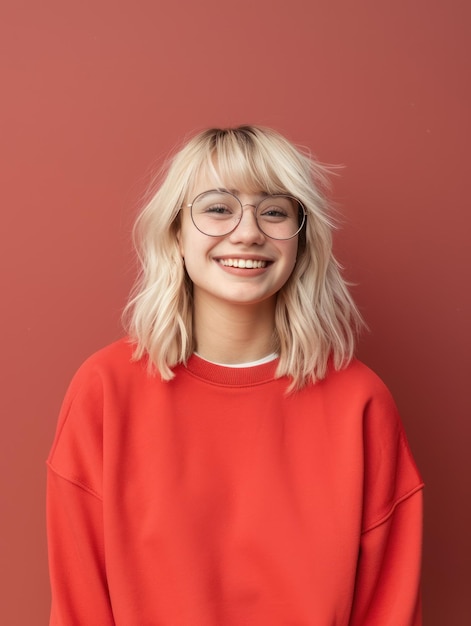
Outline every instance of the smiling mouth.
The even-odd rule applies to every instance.
[[[219,259],[219,263],[224,266],[239,268],[252,269],[256,269],[265,268],[267,265],[267,261],[263,260],[249,259],[239,259],[235,258],[233,259]]]

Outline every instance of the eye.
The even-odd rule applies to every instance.
[[[264,210],[264,215],[281,216],[287,216],[287,214],[285,210],[280,207],[276,206]]]
[[[297,203],[290,196],[279,196],[277,197],[269,197],[264,200],[259,207],[260,213],[260,217],[265,220],[280,222],[286,220],[296,219],[298,211]]]
[[[286,208],[276,205],[271,205],[269,206],[265,206],[260,213],[260,217],[264,219],[268,219],[272,221],[279,221],[285,219],[289,217],[289,215]]]
[[[208,206],[204,207],[203,212],[212,216],[225,216],[232,215],[234,211],[231,207],[227,205],[222,203],[212,204]]]

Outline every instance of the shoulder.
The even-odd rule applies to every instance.
[[[361,361],[355,359],[347,366],[338,370],[332,368],[324,379],[312,386],[311,398],[317,398],[324,412],[330,420],[335,420],[361,437],[365,451],[373,453],[379,450],[391,447],[392,451],[401,441],[401,445],[407,443],[403,424],[395,401],[388,387],[376,373]]]
[[[343,400],[351,405],[360,405],[364,407],[370,404],[371,402],[378,403],[391,407],[395,407],[393,398],[387,386],[375,372],[362,362],[357,359],[353,359],[348,365],[338,370],[331,366],[325,378],[317,382],[314,386],[314,388],[318,387],[320,392],[324,395],[342,403]]]
[[[346,385],[359,385],[372,391],[383,391],[388,389],[380,377],[369,367],[364,363],[356,358],[355,358],[345,367],[338,370],[331,369],[328,375]]]
[[[359,360],[355,359],[346,368],[335,373],[334,377],[336,376],[343,386],[344,391],[352,402],[358,399],[363,406],[363,417],[365,432],[366,434],[375,424],[377,429],[403,431],[403,428],[396,403],[387,385],[373,370]]]
[[[361,430],[364,482],[364,508],[363,529],[368,530],[380,524],[390,516],[396,505],[423,487],[423,482],[411,452],[403,424],[396,404],[387,386],[377,374],[360,361],[354,360],[350,365],[343,369],[329,374],[339,393],[345,397],[344,407],[358,403],[356,407],[361,409]]]
[[[82,388],[99,385],[102,386],[113,381],[120,382],[124,380],[130,380],[134,377],[146,378],[147,374],[147,362],[145,359],[137,360],[133,359],[134,346],[128,338],[123,338],[100,349],[88,357],[80,366],[73,377],[68,390],[68,395],[73,394]]]
[[[59,417],[55,436],[48,459],[49,467],[58,474],[96,494],[101,494],[101,468],[103,453],[103,440],[111,422],[119,428],[120,421],[126,414],[126,407],[130,395],[139,397],[138,389],[142,388],[151,377],[147,373],[146,362],[133,360],[133,345],[126,339],[122,339],[99,350],[86,359],[76,372],[69,386],[64,399]]]
[[[124,337],[96,351],[87,358],[80,367],[78,372],[105,371],[119,370],[128,367],[132,360],[133,356],[133,345],[129,339]]]
[[[63,401],[57,429],[56,438],[60,437],[65,426],[69,429],[75,426],[83,428],[84,424],[92,425],[97,431],[101,429],[105,409],[122,404],[123,400],[131,391],[134,387],[141,386],[149,379],[145,361],[133,361],[133,344],[124,338],[99,350],[87,358],[78,369],[70,382]]]

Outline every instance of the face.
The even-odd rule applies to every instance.
[[[195,303],[210,302],[214,305],[218,302],[231,303],[235,305],[254,305],[271,301],[274,307],[277,293],[287,281],[295,266],[298,246],[298,236],[288,240],[275,240],[268,237],[259,230],[254,215],[254,207],[244,205],[256,205],[263,197],[262,193],[247,193],[239,189],[236,193],[244,206],[243,216],[237,227],[227,235],[219,237],[211,237],[200,232],[193,223],[189,206],[182,209],[181,228],[178,239],[181,253],[189,276],[193,283]],[[191,197],[185,203],[192,202],[198,194],[218,186],[215,182],[205,178],[199,179]]]

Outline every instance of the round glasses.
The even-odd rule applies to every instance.
[[[196,228],[205,235],[219,237],[227,235],[236,229],[242,218],[244,206],[253,206],[255,219],[258,227],[261,232],[272,239],[285,240],[295,237],[302,229],[306,220],[306,213],[304,207],[300,201],[291,196],[283,194],[266,196],[257,205],[243,204],[238,197],[229,191],[221,190],[209,190],[198,195],[191,204],[186,205],[191,209],[191,218]]]

